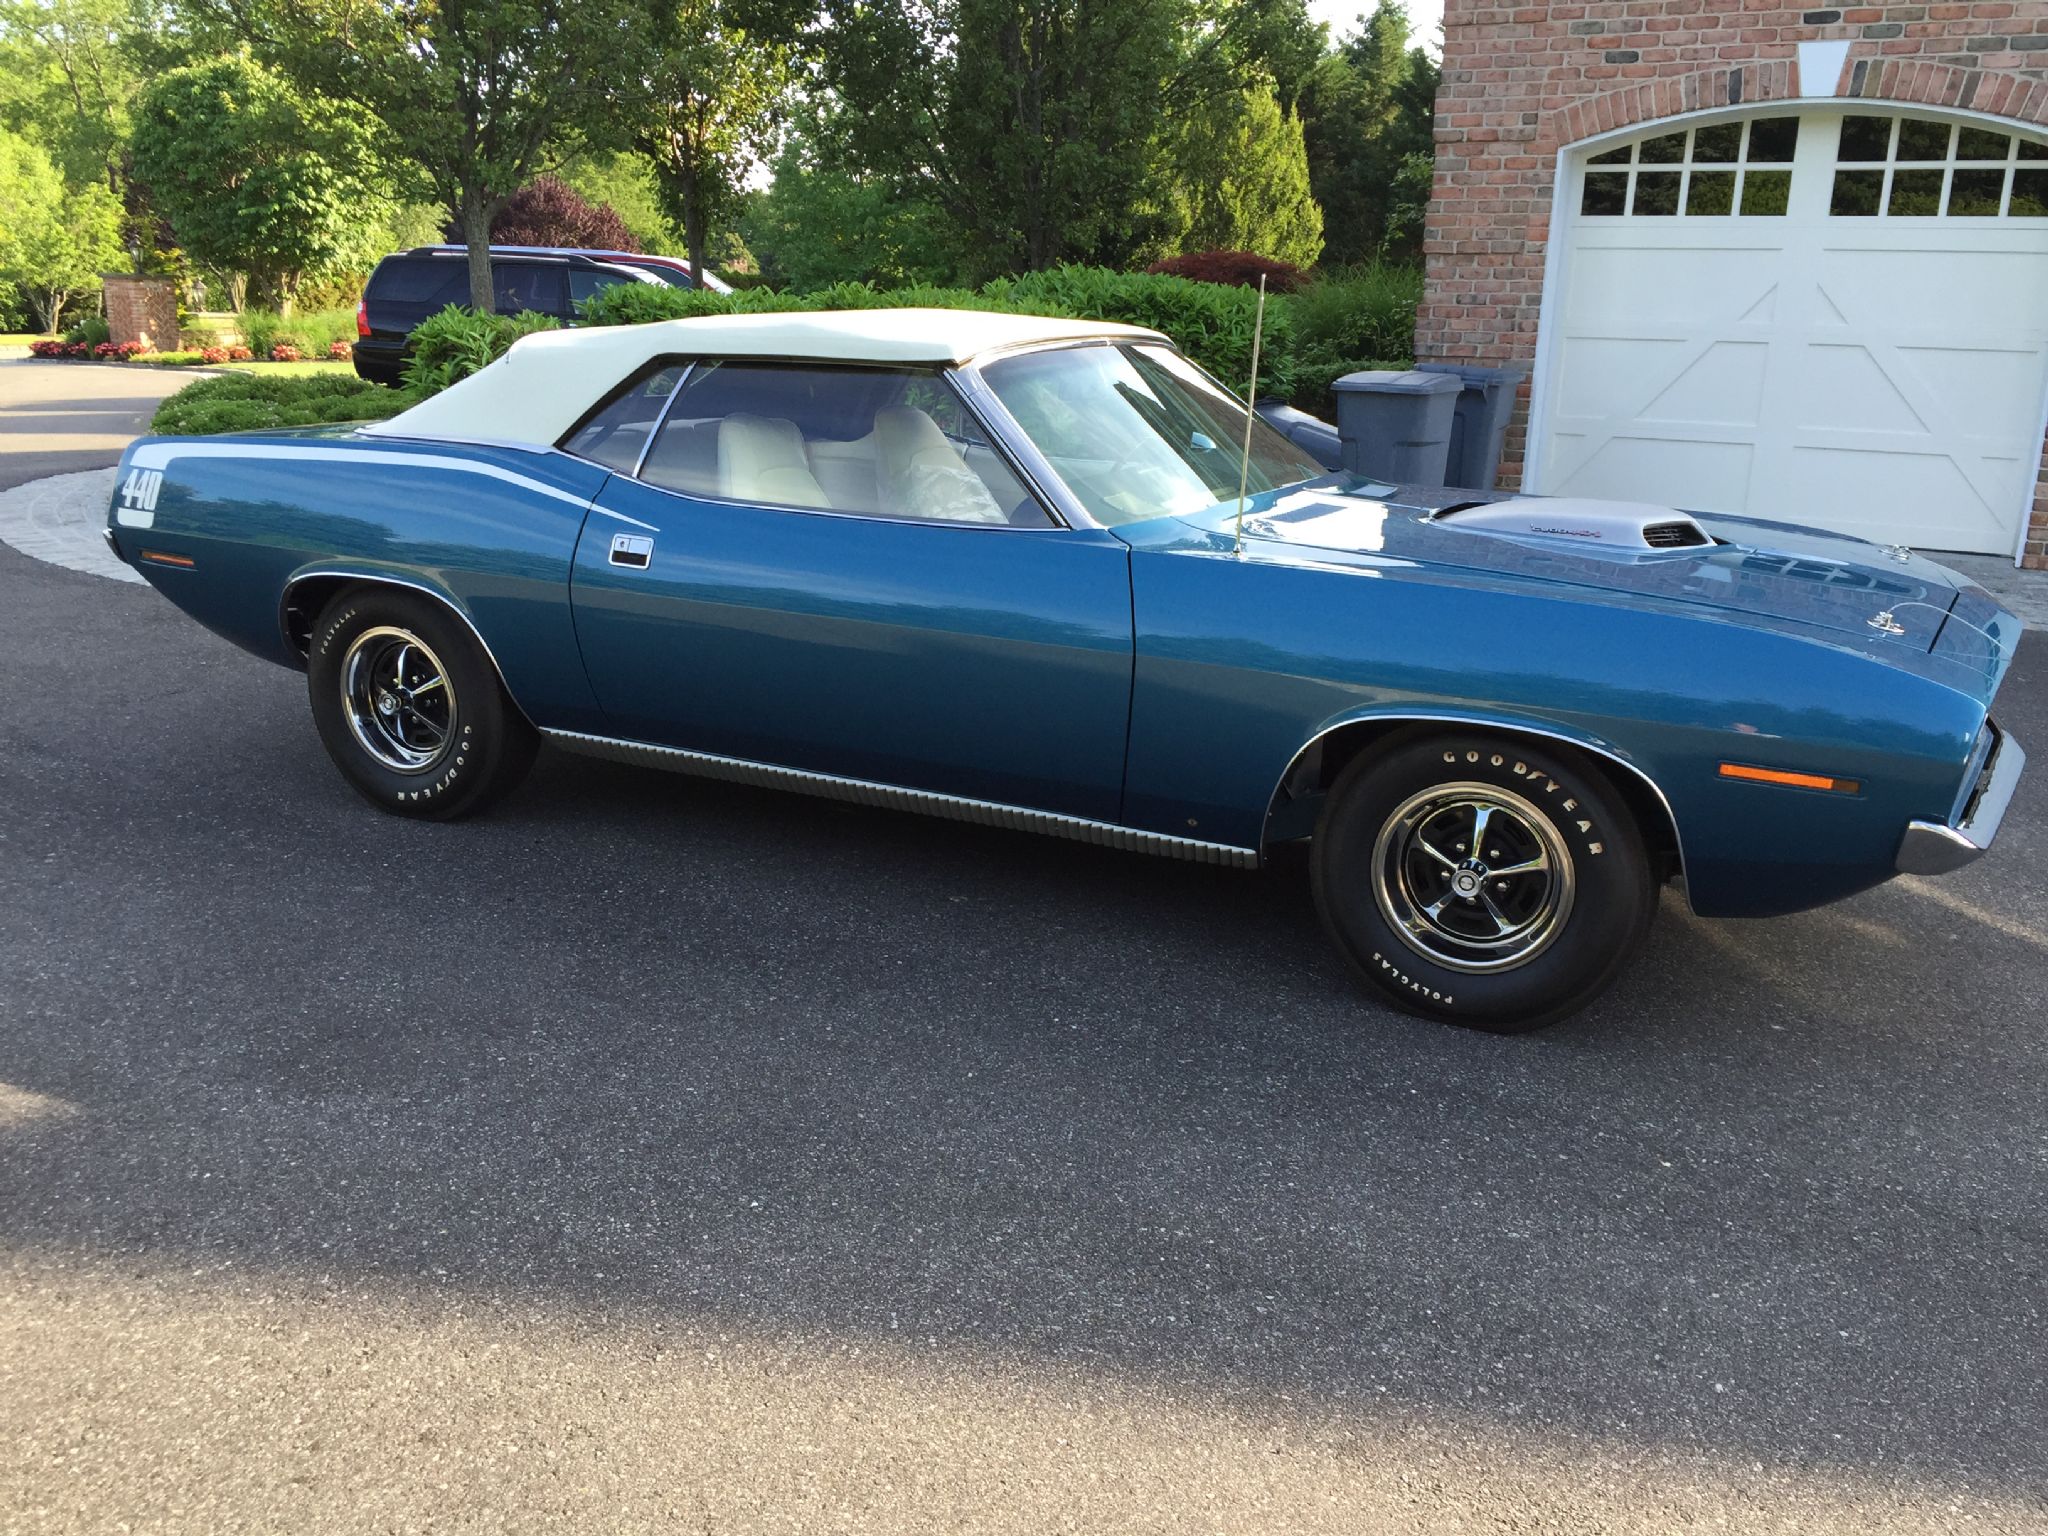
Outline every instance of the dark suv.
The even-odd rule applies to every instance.
[[[411,332],[420,322],[450,304],[466,304],[470,298],[467,254],[462,248],[428,246],[386,256],[372,273],[357,311],[358,340],[354,349],[355,370],[361,378],[384,384],[399,383],[408,353]],[[645,271],[578,252],[549,253],[493,247],[494,308],[501,315],[533,310],[574,324],[579,302],[607,287],[622,283],[657,283],[661,281]]]

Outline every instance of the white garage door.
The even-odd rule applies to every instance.
[[[2034,492],[2048,400],[2048,142],[1987,124],[1836,104],[1652,131],[1582,153],[1559,191],[1571,211],[1552,281],[1532,442],[1536,487],[1546,493],[1644,500],[1790,520],[1932,549],[2012,554]]]

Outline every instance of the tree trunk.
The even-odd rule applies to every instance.
[[[68,292],[62,290],[32,289],[30,295],[31,306],[37,314],[43,331],[47,334],[56,334]]]
[[[471,306],[482,313],[494,313],[494,289],[490,249],[490,226],[493,211],[487,199],[478,191],[466,192],[457,213],[467,249]]]
[[[693,287],[704,288],[703,276],[707,221],[702,180],[693,167],[679,170],[678,177],[683,195],[684,234]]]

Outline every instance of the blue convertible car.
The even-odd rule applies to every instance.
[[[1096,323],[916,310],[730,317],[535,335],[478,375],[378,426],[136,442],[123,461],[108,531],[117,553],[192,617],[251,652],[307,673],[313,721],[343,775],[381,809],[429,819],[475,812],[517,783],[541,741],[640,763],[1220,864],[1254,866],[1279,842],[1307,839],[1317,907],[1350,969],[1395,1004],[1444,1021],[1514,1031],[1562,1017],[1607,987],[1642,941],[1667,878],[1706,916],[1783,914],[1848,896],[1902,871],[1938,875],[1979,855],[1998,828],[2024,756],[1988,716],[2020,626],[1981,590],[1920,557],[1798,527],[1629,505],[1407,490],[1325,472],[1153,332]]]

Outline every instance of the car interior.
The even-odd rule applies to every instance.
[[[937,374],[896,369],[741,363],[699,364],[687,374],[680,363],[661,366],[630,387],[564,442],[564,450],[605,463],[669,491],[729,500],[929,521],[1044,527],[1051,522]],[[659,433],[642,461],[642,450],[658,421]]]

